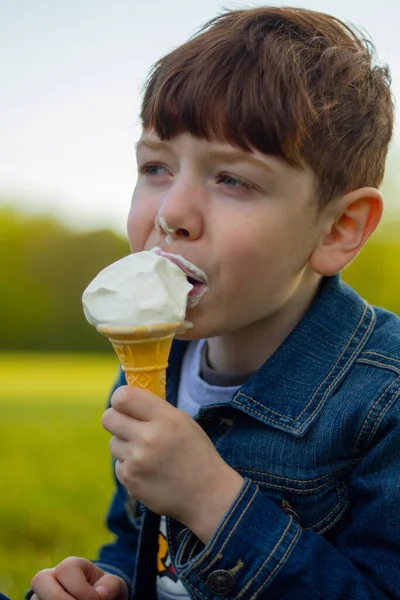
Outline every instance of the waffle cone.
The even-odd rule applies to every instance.
[[[170,351],[173,338],[180,323],[167,323],[133,327],[112,327],[100,326],[96,329],[109,339],[119,359],[129,385],[148,390],[165,399],[166,371]]]

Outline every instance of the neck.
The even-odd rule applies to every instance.
[[[251,324],[237,331],[208,339],[208,359],[213,369],[223,373],[248,373],[255,372],[275,351],[297,325],[307,311],[317,293],[321,278],[318,277],[297,290],[279,310],[262,320]]]

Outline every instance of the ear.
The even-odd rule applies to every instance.
[[[322,276],[330,276],[340,271],[355,258],[378,225],[381,219],[383,210],[383,198],[377,189],[368,187],[356,190],[328,204],[321,217],[323,225],[323,231],[309,259],[309,263],[313,270]]]

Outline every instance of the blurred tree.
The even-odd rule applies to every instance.
[[[0,349],[77,350],[107,350],[110,344],[85,322],[81,301],[82,292],[93,277],[105,266],[129,253],[128,242],[116,233],[107,230],[82,232],[73,231],[50,217],[27,216],[4,208],[0,213],[0,279],[3,283],[0,298],[0,313],[4,319],[0,339]]]
[[[371,304],[381,306],[400,315],[400,287],[398,283],[400,276],[400,221],[393,218],[387,217],[358,256],[342,273],[343,279],[351,285]]]

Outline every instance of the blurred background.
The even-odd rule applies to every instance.
[[[107,436],[99,423],[118,364],[107,342],[84,321],[81,306],[81,291],[100,269],[129,252],[125,234],[125,221],[136,176],[133,146],[140,134],[138,119],[141,87],[152,62],[187,39],[200,25],[223,9],[218,1],[156,0],[72,0],[65,2],[50,0],[0,0],[0,317],[0,433],[2,441],[0,452],[0,590],[15,599],[22,598],[33,574],[71,554],[95,558],[97,546],[110,538],[102,524],[112,488]],[[387,202],[383,224],[355,262],[344,272],[344,276],[367,300],[400,314],[400,201],[399,138],[397,125],[382,189]],[[367,31],[377,47],[377,62],[390,64],[395,98],[400,93],[400,47],[397,42],[400,7],[396,0],[383,0],[379,3],[363,0],[311,0],[287,4],[328,12]],[[238,3],[226,1],[223,7],[261,6],[261,2]]]

